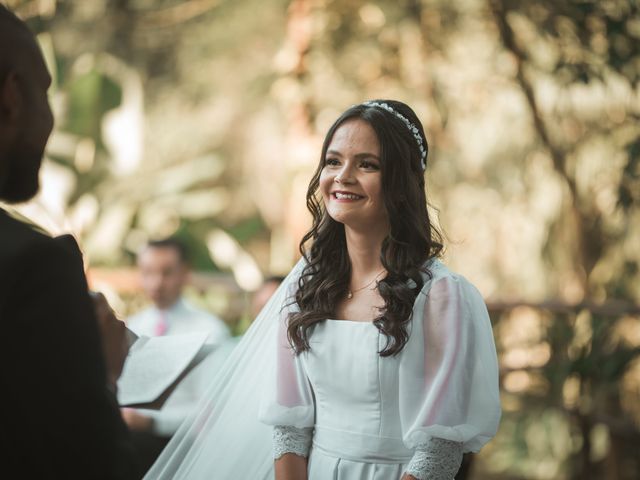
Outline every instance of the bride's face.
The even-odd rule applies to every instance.
[[[381,154],[380,143],[374,130],[365,120],[353,119],[345,122],[336,130],[328,146],[320,179],[319,187],[328,214],[336,221],[357,229],[365,228],[373,233],[373,230],[388,230],[388,219],[383,199],[381,169]]]

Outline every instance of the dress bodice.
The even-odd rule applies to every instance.
[[[371,454],[377,458],[386,450],[392,450],[394,459],[410,458],[411,452],[403,446],[398,397],[398,375],[399,357],[381,357],[378,352],[385,347],[386,339],[372,323],[341,320],[327,320],[316,325],[310,339],[310,350],[302,355],[303,366],[315,398],[315,424],[316,434],[315,443],[321,443],[324,436],[330,435],[334,444],[336,435],[341,435],[346,445],[356,441],[365,441],[371,448]]]
[[[314,324],[308,335],[309,349],[297,354],[291,346],[288,335],[288,312],[281,313],[274,350],[276,365],[260,414],[262,421],[289,435],[288,427],[310,431],[309,478],[315,480],[329,478],[351,480],[400,478],[405,470],[422,471],[420,464],[431,455],[431,450],[443,442],[451,442],[460,451],[478,451],[495,433],[499,418],[497,361],[490,322],[482,296],[468,281],[434,262],[414,303],[408,326],[408,338],[401,351],[395,356],[383,357],[379,354],[387,345],[387,336],[380,332],[373,323],[330,319]]]

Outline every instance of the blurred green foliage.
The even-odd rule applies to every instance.
[[[189,244],[197,270],[231,272],[244,289],[251,290],[251,261],[264,273],[284,273],[296,258],[296,243],[308,222],[304,207],[304,191],[317,161],[324,131],[346,106],[371,98],[398,98],[409,103],[423,120],[430,145],[427,188],[448,238],[447,262],[470,278],[489,299],[502,369],[504,417],[498,437],[472,462],[470,478],[519,479],[636,479],[640,474],[637,446],[640,442],[640,268],[640,90],[640,8],[636,0],[234,0],[52,0],[48,2],[9,0],[38,33],[56,81],[51,96],[58,123],[47,153],[57,167],[45,171],[43,196],[38,205],[62,228],[75,230],[93,266],[116,267],[132,265],[136,249],[149,238],[176,233]],[[218,284],[203,294],[213,309],[227,308],[246,325],[245,293],[227,298]]]

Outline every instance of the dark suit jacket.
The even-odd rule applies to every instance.
[[[0,468],[3,473],[14,471],[19,479],[130,479],[136,477],[130,440],[115,399],[106,386],[106,369],[102,353],[97,322],[89,295],[80,252],[76,243],[71,236],[52,238],[13,218],[0,209],[0,384],[1,388],[0,427]]]

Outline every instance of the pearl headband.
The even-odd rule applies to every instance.
[[[403,115],[395,110],[389,105],[386,103],[381,103],[370,101],[366,101],[362,105],[370,107],[376,107],[387,111],[403,121],[414,137],[419,147],[421,158],[421,166],[424,171],[426,168],[426,163],[427,151],[424,145],[423,139],[417,127],[413,124]]]

